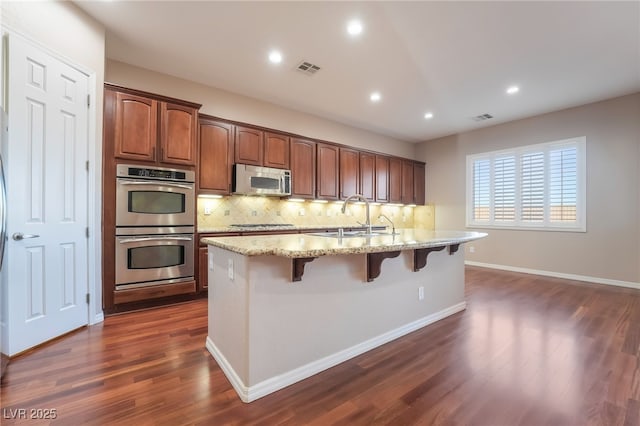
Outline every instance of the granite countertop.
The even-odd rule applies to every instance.
[[[280,225],[250,226],[232,226],[210,227],[198,227],[197,232],[200,233],[220,233],[243,232],[275,231],[291,231],[322,230],[342,228],[353,229],[367,229],[363,226],[357,224],[345,226],[309,225],[291,225],[284,224]],[[383,225],[374,225],[373,229],[384,229],[387,227]]]
[[[220,237],[203,238],[201,242],[247,256],[273,255],[291,258],[314,257],[329,255],[369,253],[374,253],[435,247],[459,244],[486,237],[487,233],[456,231],[431,231],[411,228],[395,230],[399,233],[395,235],[386,234],[367,237],[331,237],[306,234],[265,235]]]

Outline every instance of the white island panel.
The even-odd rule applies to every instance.
[[[209,271],[209,333],[207,346],[218,361],[243,401],[248,402],[284,387],[442,318],[464,309],[464,255],[462,250],[451,255],[445,250],[429,253],[427,267],[413,273],[413,250],[403,250],[398,257],[383,260],[380,276],[372,282],[366,282],[366,254],[342,254],[320,257],[307,264],[301,282],[291,282],[292,259],[279,256],[247,256],[210,245],[209,250],[213,260],[213,269]],[[233,279],[229,278],[229,261],[233,261]],[[419,301],[419,287],[424,287],[424,299]]]

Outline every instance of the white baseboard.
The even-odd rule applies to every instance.
[[[100,313],[96,313],[94,316],[93,321],[91,321],[89,325],[92,325],[100,323],[104,321],[104,314],[102,310]]]
[[[217,362],[243,402],[251,402],[323,371],[375,348],[461,311],[466,308],[466,302],[462,302],[390,331],[343,350],[268,379],[249,387],[244,384],[231,365],[208,336],[206,340],[206,347]]]
[[[563,273],[533,269],[509,266],[505,265],[491,264],[472,261],[465,261],[465,265],[482,267],[486,268],[502,270],[529,274],[545,276],[565,279],[579,281],[616,286],[636,289],[640,289],[640,283],[617,280],[572,274]]]

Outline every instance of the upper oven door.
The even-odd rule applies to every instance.
[[[117,178],[116,191],[116,227],[130,226],[193,226],[195,221],[194,211],[195,203],[195,192],[194,183],[157,181],[128,178]]]

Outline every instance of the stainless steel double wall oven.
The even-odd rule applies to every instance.
[[[188,170],[161,168],[150,168],[136,165],[118,164],[117,168],[116,185],[116,216],[115,283],[118,290],[190,281],[194,279],[195,172]]]

